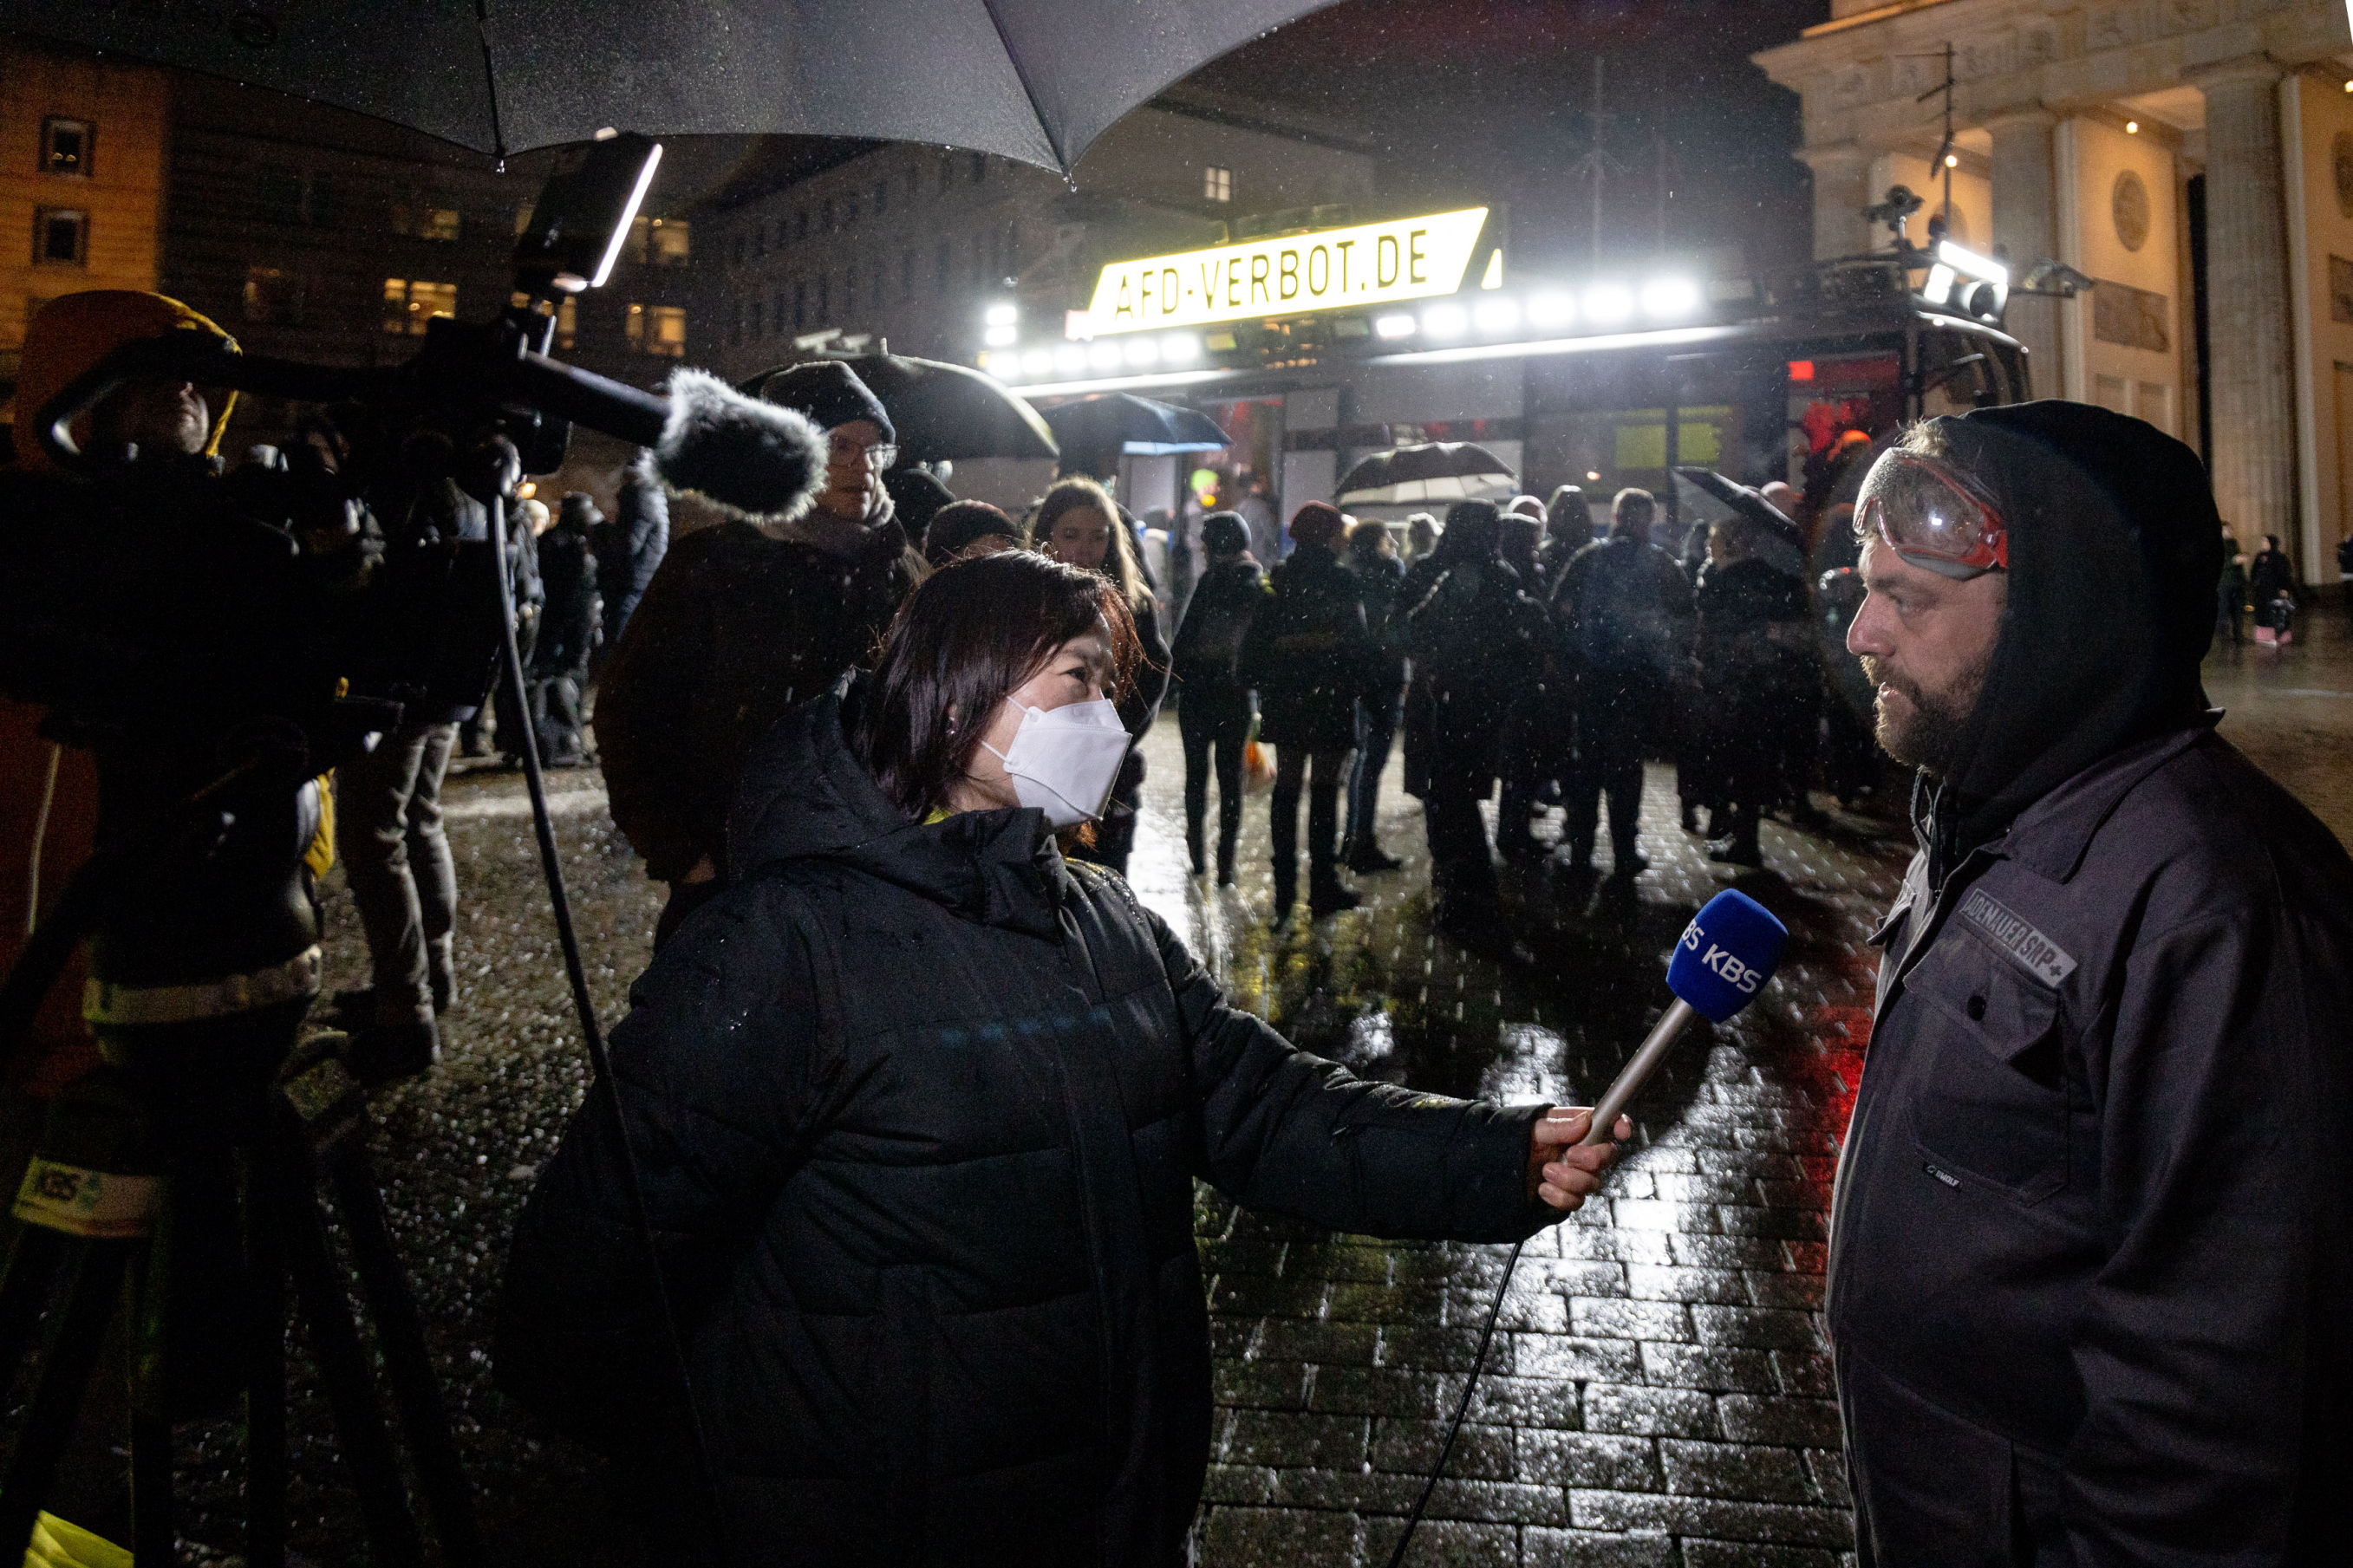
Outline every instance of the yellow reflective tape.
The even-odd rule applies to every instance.
[[[160,1176],[98,1172],[35,1156],[30,1163],[12,1211],[18,1220],[76,1236],[95,1238],[126,1238],[144,1236],[150,1231],[162,1197],[164,1183]]]

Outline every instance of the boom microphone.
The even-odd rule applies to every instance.
[[[1774,973],[1787,940],[1787,927],[1761,904],[1736,889],[1727,889],[1716,895],[1688,924],[1678,943],[1666,977],[1676,998],[1594,1108],[1586,1143],[1599,1142],[1697,1016],[1721,1024],[1753,1000]]]

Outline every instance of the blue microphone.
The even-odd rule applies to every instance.
[[[1736,889],[1718,893],[1691,921],[1679,941],[1668,972],[1668,983],[1676,999],[1596,1106],[1586,1143],[1606,1141],[1611,1128],[1696,1016],[1721,1024],[1756,998],[1775,971],[1788,937],[1786,925],[1757,901]]]

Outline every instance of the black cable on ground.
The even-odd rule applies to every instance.
[[[1525,1241],[1514,1243],[1484,1322],[1471,1370],[1439,1456],[1408,1519],[1387,1568],[1399,1568],[1413,1534],[1442,1474],[1465,1418]]]
[[[694,1472],[705,1517],[714,1535],[724,1532],[716,1475],[695,1399],[685,1347],[661,1270],[659,1250],[646,1206],[639,1170],[620,1107],[617,1084],[586,981],[548,805],[516,634],[503,501],[489,505],[491,542],[496,556],[501,597],[503,679],[522,728],[520,746],[543,871],[572,995],[595,1076],[589,1097],[598,1101],[621,1155],[628,1221],[643,1244],[649,1287],[655,1299],[692,1450]]]

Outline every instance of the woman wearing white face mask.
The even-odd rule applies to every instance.
[[[1610,1144],[1569,1152],[1584,1117],[1415,1095],[1299,1053],[1262,1021],[1228,1006],[1210,977],[1113,875],[1062,858],[1053,831],[1108,788],[1123,747],[1094,706],[1116,696],[1135,652],[1122,597],[1100,578],[1018,552],[950,564],[916,592],[863,688],[786,716],[748,763],[729,830],[731,888],[688,920],[639,983],[613,1043],[620,1094],[725,1504],[730,1563],[1169,1565],[1181,1562],[1209,1449],[1211,1359],[1190,1218],[1197,1176],[1245,1202],[1354,1233],[1503,1241],[1535,1231],[1592,1192]],[[603,1119],[580,1117],[549,1165],[515,1234],[497,1356],[501,1381],[548,1420],[618,1455],[658,1494],[692,1500],[678,1421]]]

